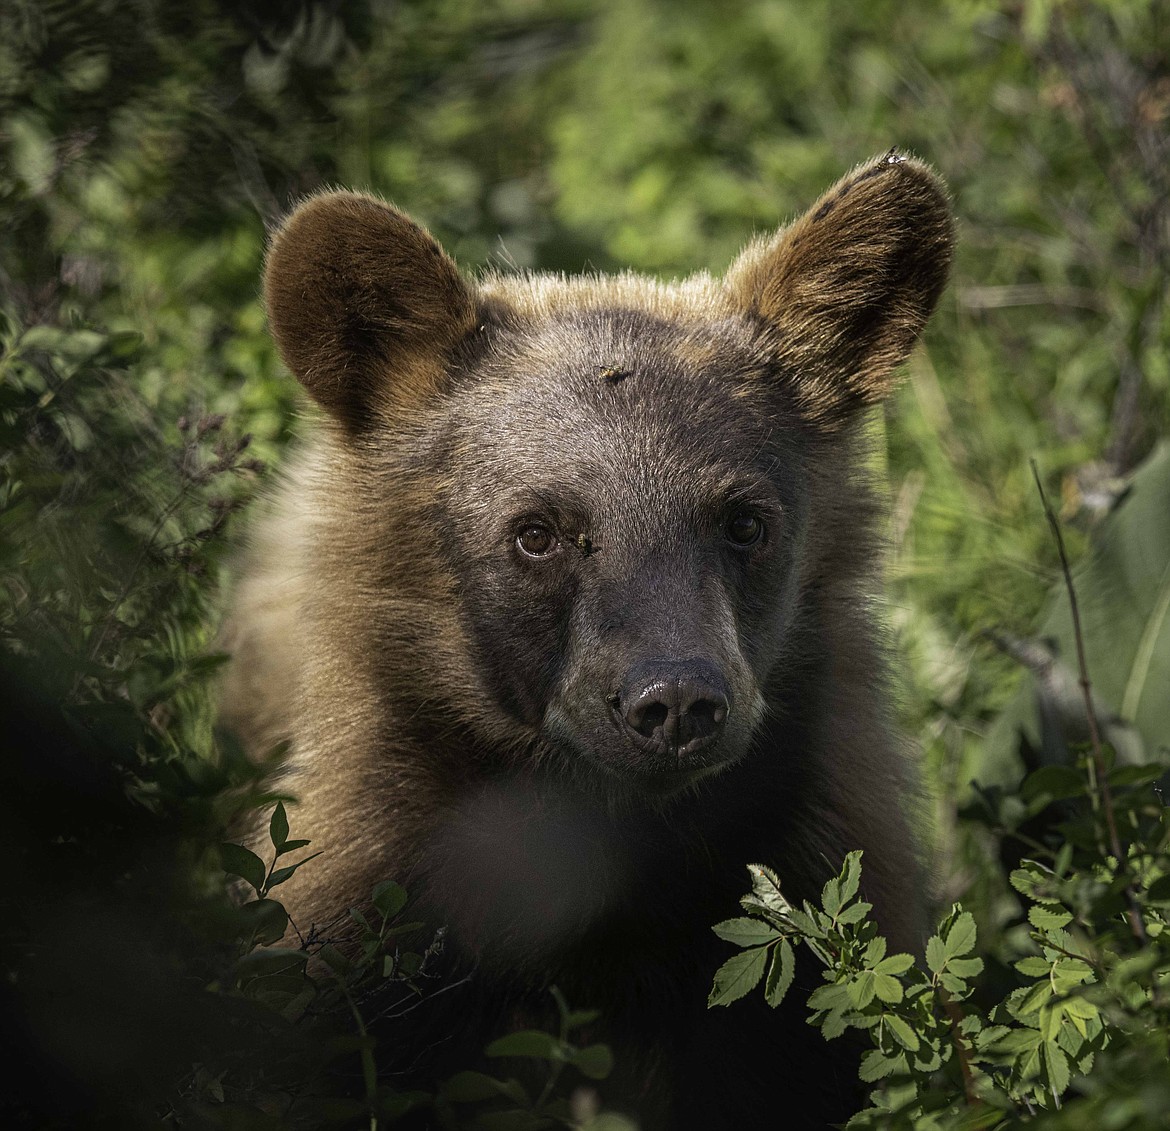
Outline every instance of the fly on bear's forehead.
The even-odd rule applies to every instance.
[[[616,367],[607,365],[597,367],[597,376],[608,384],[613,385],[617,385],[626,378],[632,375],[632,371],[624,368]]]

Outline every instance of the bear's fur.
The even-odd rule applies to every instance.
[[[710,932],[712,923],[735,914],[753,860],[777,869],[791,898],[812,897],[850,849],[864,848],[864,891],[894,948],[915,948],[923,886],[903,814],[909,779],[891,728],[884,664],[872,613],[881,509],[863,471],[862,409],[885,398],[944,287],[953,247],[952,218],[943,186],[921,162],[891,154],[853,170],[792,225],[751,243],[724,274],[663,283],[639,276],[565,278],[541,274],[465,279],[431,237],[399,211],[367,195],[328,191],[301,204],[271,241],[264,283],[271,328],[285,362],[324,412],[256,532],[231,619],[223,716],[258,754],[287,738],[294,828],[326,852],[280,889],[295,922],[325,922],[366,899],[376,880],[400,878],[432,920],[444,923],[455,964],[472,971],[435,1071],[458,1069],[502,1029],[543,1016],[553,984],[576,1006],[602,1009],[597,1037],[611,1043],[620,1069],[607,1094],[641,1113],[644,1128],[755,1128],[847,1117],[857,1094],[854,1069],[804,1023],[803,993],[775,1013],[756,998],[709,1012],[704,1003],[714,969],[733,952]]]

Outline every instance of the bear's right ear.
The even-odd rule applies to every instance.
[[[282,358],[308,392],[326,410],[349,427],[359,427],[379,404],[400,404],[425,395],[437,386],[445,353],[476,324],[473,290],[432,236],[398,210],[369,196],[336,190],[309,198],[290,215],[271,241],[265,268],[265,298],[271,329]]]

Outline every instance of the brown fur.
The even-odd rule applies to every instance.
[[[463,280],[432,239],[395,210],[368,197],[330,192],[301,205],[274,240],[265,274],[271,326],[285,360],[326,414],[257,529],[228,633],[236,657],[225,688],[224,713],[258,755],[279,738],[290,738],[294,829],[326,852],[280,890],[300,926],[332,920],[384,878],[403,878],[426,911],[449,925],[457,964],[477,967],[447,1069],[482,1045],[499,1019],[536,1016],[552,983],[581,1006],[601,1006],[623,1073],[612,1087],[652,1127],[761,1127],[779,1063],[792,1066],[780,1088],[829,1114],[851,1085],[792,1011],[704,1011],[703,994],[723,953],[708,926],[732,914],[750,860],[774,864],[795,897],[812,895],[849,849],[865,848],[865,889],[895,947],[915,946],[921,889],[902,810],[908,778],[888,725],[882,658],[869,613],[879,510],[861,472],[858,409],[883,397],[935,304],[949,268],[952,236],[946,193],[920,162],[889,156],[855,170],[790,227],[749,246],[721,280],[703,274],[669,285],[632,275],[571,279],[542,275]],[[605,720],[601,697],[644,657],[705,657],[726,676],[733,707],[714,750],[678,762],[687,780],[676,788]],[[744,505],[763,518],[769,536],[751,551],[728,549],[719,525]],[[526,513],[557,529],[557,553],[535,567],[514,546]]]

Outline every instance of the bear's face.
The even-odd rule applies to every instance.
[[[792,424],[786,428],[757,332],[744,319],[680,323],[635,310],[604,310],[493,328],[472,372],[463,376],[444,429],[446,473],[439,512],[450,570],[459,578],[463,617],[486,679],[499,705],[542,738],[545,747],[641,791],[670,793],[742,756],[765,710],[762,688],[778,654],[791,610],[808,498],[801,467],[807,442]]]
[[[286,362],[323,409],[362,512],[378,525],[380,499],[413,516],[353,559],[365,593],[394,586],[436,606],[435,625],[457,624],[461,643],[473,656],[474,685],[425,688],[416,698],[454,702],[453,720],[490,717],[496,738],[484,748],[519,750],[619,791],[654,797],[672,794],[742,759],[769,708],[768,685],[780,668],[824,532],[842,513],[831,496],[847,491],[858,410],[883,398],[946,282],[952,246],[951,216],[941,184],[923,165],[890,155],[851,173],[792,225],[751,244],[720,280],[703,274],[669,285],[631,276],[568,280],[544,275],[466,281],[430,236],[399,212],[369,197],[335,192],[312,198],[295,212],[272,242],[265,292],[274,334]],[[403,564],[378,570],[370,562],[384,552]]]

